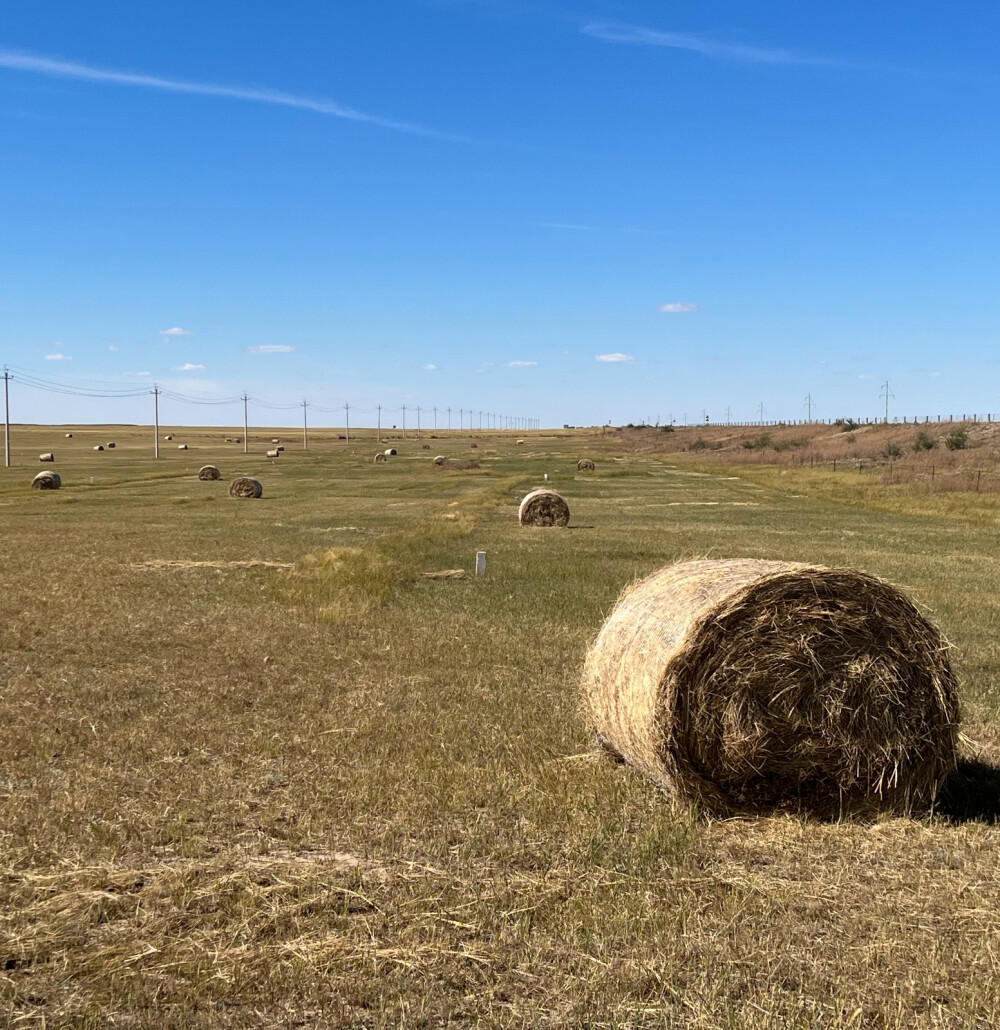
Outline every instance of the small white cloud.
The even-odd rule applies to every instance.
[[[72,360],[71,356],[68,356],[61,353],[54,353],[45,355],[45,360],[50,361],[65,361]]]
[[[870,374],[861,374],[857,377],[860,379],[866,380],[875,378],[875,376]]]
[[[124,376],[133,377],[147,377],[151,375],[150,371],[135,371],[131,372],[127,372],[123,373]]]
[[[658,306],[657,311],[664,313],[687,313],[699,310],[699,305],[695,303],[685,302],[671,302]]]
[[[595,360],[599,362],[610,363],[634,363],[636,359],[633,356],[618,352],[605,354],[595,356]]]
[[[113,345],[109,345],[108,347],[108,351],[112,352],[116,352],[120,349],[117,346]]]
[[[438,366],[432,363],[431,364],[427,364],[423,366],[423,370],[430,371],[434,371],[438,370]]]
[[[173,337],[182,336],[193,335],[193,331],[179,327],[173,327],[160,331],[160,335]]]
[[[248,348],[248,352],[258,354],[288,353],[296,351],[295,347],[287,345],[259,345]]]
[[[201,364],[195,364],[189,362],[175,368],[176,371],[189,372],[189,371],[204,370],[205,366]]]
[[[521,368],[537,366],[538,362],[537,361],[516,360],[509,362],[507,367],[512,368]]]

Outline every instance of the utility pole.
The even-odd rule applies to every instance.
[[[437,430],[437,408],[436,405],[433,409],[434,417],[434,427],[435,433]]]
[[[480,409],[479,414],[479,427],[480,433],[482,430],[482,412]]]
[[[345,446],[349,447],[350,441],[349,411],[349,404],[345,402],[345,424],[346,442]]]
[[[308,402],[304,399],[302,403],[303,411],[303,449],[308,449],[307,424],[307,412]]]
[[[378,417],[377,440],[381,444],[381,404],[377,405]]]
[[[5,364],[4,369],[5,414],[5,467],[11,467],[10,448],[9,396],[9,390],[8,385],[11,377]]]
[[[405,441],[406,435],[406,431],[405,418],[406,408],[405,403],[402,407],[402,437]]]
[[[244,447],[244,453],[248,454],[248,395],[245,393],[242,397],[244,409],[244,435],[243,439]]]
[[[448,423],[448,430],[451,431],[451,413],[452,409],[447,407]]]
[[[812,407],[813,402],[811,397],[811,393],[808,393],[805,399],[805,404],[807,408],[807,420],[810,424],[812,421],[812,417],[811,413]]]
[[[760,402],[758,406],[758,410],[759,424],[763,425],[765,409],[763,402]]]
[[[159,430],[158,407],[158,399],[160,392],[158,388],[158,384],[154,384],[154,388],[152,392],[154,396],[154,458],[159,459]]]
[[[460,408],[460,432],[464,427],[464,409]]]
[[[885,401],[885,411],[884,422],[888,423],[889,402],[890,397],[894,399],[895,395],[891,393],[888,378],[883,385],[880,397],[884,397]]]
[[[416,434],[416,438],[419,439],[420,431],[420,413],[421,409],[419,405],[416,408],[417,417]]]

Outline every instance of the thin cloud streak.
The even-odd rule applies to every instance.
[[[240,100],[295,108],[350,121],[369,124],[394,131],[415,135],[458,141],[463,138],[420,126],[366,113],[329,100],[317,99],[265,88],[251,88],[173,79],[155,75],[118,71],[16,50],[0,49],[0,68],[106,84],[138,87],[168,92]]]
[[[595,361],[606,363],[634,363],[636,359],[634,356],[619,352],[604,354],[595,356]]]
[[[743,44],[721,42],[694,34],[663,31],[619,22],[594,22],[582,26],[580,32],[604,42],[630,45],[662,47],[692,51],[711,58],[745,63],[799,65],[833,65],[839,63],[828,59],[800,55],[782,48],[757,47]]]
[[[293,346],[287,345],[259,345],[248,348],[248,353],[262,354],[292,353],[297,349]]]
[[[699,310],[699,306],[697,303],[683,302],[671,302],[659,306],[656,310],[662,313],[690,313]]]

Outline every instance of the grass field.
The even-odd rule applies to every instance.
[[[993,774],[984,766],[951,790],[950,817],[830,825],[785,817],[711,822],[663,797],[631,770],[596,758],[576,709],[583,652],[626,583],[680,557],[747,556],[859,566],[909,590],[953,642],[963,686],[967,756],[988,764],[1000,756],[999,497],[979,495],[976,519],[964,518],[961,497],[924,497],[914,512],[904,500],[832,487],[826,471],[697,465],[698,454],[637,453],[622,439],[583,434],[481,434],[391,441],[399,456],[376,466],[374,433],[347,443],[330,434],[254,433],[248,457],[219,430],[178,430],[154,463],[148,428],[16,429],[15,468],[0,469],[3,587],[0,597],[0,1010],[9,1027],[656,1027],[729,1028],[994,1027],[1000,1017],[1000,860]],[[569,530],[519,528],[516,502],[546,474],[572,508]],[[227,481],[248,473],[264,484],[260,501],[229,499]],[[34,473],[49,466],[64,477],[61,491],[29,490]],[[478,459],[480,468],[435,469],[434,454]],[[223,482],[198,482],[197,468],[210,461],[222,468]],[[465,580],[426,580],[421,572],[462,567]],[[262,456],[273,435],[289,448],[274,464]],[[471,575],[477,549],[488,552],[487,576]],[[575,472],[582,456],[595,458],[596,472]]]

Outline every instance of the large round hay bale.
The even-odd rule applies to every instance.
[[[39,462],[55,462],[55,457],[54,453],[50,452],[44,452],[39,455]]]
[[[519,507],[518,515],[521,525],[538,526],[567,526],[570,516],[568,504],[563,497],[554,491],[542,488],[532,491],[523,498]]]
[[[61,477],[56,472],[46,470],[37,474],[32,481],[32,488],[43,490],[52,490],[61,488]]]
[[[208,464],[200,468],[198,476],[199,480],[206,481],[216,481],[222,478],[221,472],[217,466]]]
[[[374,457],[374,463],[385,463],[388,459],[385,452],[378,452]]]
[[[930,805],[943,779],[954,767],[959,708],[946,640],[904,594],[885,582],[862,572],[759,560],[688,561],[664,569],[626,590],[587,654],[583,677],[584,710],[599,743],[645,773],[663,789],[716,815],[786,810],[830,817],[886,811],[906,813]]]
[[[276,459],[280,457],[280,451],[277,449],[266,450],[266,457],[272,459]]]
[[[184,444],[179,444],[177,449],[183,451],[188,450],[188,445]]]
[[[163,438],[168,442],[173,440],[174,438],[172,434],[168,434]]]
[[[276,445],[281,443],[280,442],[280,438],[272,438],[271,443]]]
[[[73,438],[73,434],[72,433],[68,433],[64,435],[66,439],[71,439]]]
[[[104,451],[104,446],[102,445],[95,445],[93,448],[94,451]]]
[[[229,490],[230,497],[245,498],[260,498],[262,495],[262,485],[255,479],[248,477],[242,477],[234,480],[230,483]]]
[[[470,449],[478,449],[478,444],[474,442],[470,444]]]
[[[444,466],[447,460],[446,456],[442,455],[437,455],[433,460],[433,464],[436,466]]]
[[[397,456],[397,450],[394,448],[389,448],[384,451],[385,457],[393,456]]]
[[[517,439],[516,442],[516,446],[520,446],[525,444],[525,440],[523,439]]]
[[[424,444],[420,446],[422,450],[429,450],[431,449],[429,444]]]
[[[577,471],[593,471],[595,468],[595,463],[590,459],[581,459],[577,464]]]
[[[107,446],[108,449],[115,449],[117,443],[113,442],[108,442],[106,446]]]

